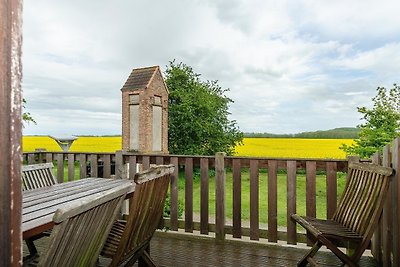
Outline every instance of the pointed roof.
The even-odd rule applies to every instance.
[[[133,69],[127,80],[121,90],[136,90],[145,89],[148,87],[152,80],[156,72],[159,71],[159,66],[154,66],[150,67],[140,68]]]

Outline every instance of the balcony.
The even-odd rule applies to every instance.
[[[344,176],[348,164],[348,160],[286,159],[227,157],[218,154],[214,157],[165,155],[143,155],[123,152],[119,151],[115,154],[105,153],[38,152],[24,153],[24,162],[31,163],[55,161],[58,183],[87,177],[122,178],[134,175],[139,168],[147,169],[151,164],[173,164],[178,167],[172,177],[170,189],[170,216],[164,218],[163,225],[169,231],[157,233],[152,244],[152,253],[157,261],[164,266],[198,265],[217,266],[247,265],[292,266],[301,258],[307,248],[306,244],[311,244],[306,235],[290,218],[290,214],[297,213],[315,217],[330,218],[336,207],[337,197],[340,193],[340,181]],[[392,262],[398,257],[398,251],[394,249],[397,241],[386,233],[398,234],[393,224],[398,217],[398,212],[396,207],[398,183],[394,181],[379,228],[374,235],[371,246],[360,263],[363,266],[373,266],[379,262],[387,263]],[[318,260],[324,266],[340,266],[340,262],[329,252],[320,252]],[[387,165],[391,160],[395,166],[396,157],[389,148],[384,150],[383,163]],[[246,187],[249,192],[249,199],[243,199],[243,191]],[[376,154],[372,160],[378,162],[383,158]],[[245,202],[249,203],[247,211],[243,209]],[[183,207],[183,214],[178,213]]]

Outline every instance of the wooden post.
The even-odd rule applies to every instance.
[[[296,213],[296,161],[287,161],[287,240],[288,244],[297,244],[296,229],[296,223],[292,218],[291,220],[291,215]]]
[[[21,20],[22,4],[19,0],[1,0],[0,3],[0,190],[0,266],[22,266],[21,227],[21,162],[22,158],[21,143],[22,133],[21,112],[21,77],[22,73],[21,60],[21,28],[22,24]]]
[[[215,169],[216,175],[215,179],[216,179],[215,183],[216,215],[216,223],[215,236],[217,240],[223,241],[225,238],[225,170],[224,163],[225,153],[221,152],[217,152],[215,156]]]
[[[382,226],[383,224],[382,231],[382,259],[381,266],[391,266],[392,234],[392,200],[391,196],[393,180],[389,188],[388,195],[384,205],[382,217]],[[390,152],[391,148],[389,144],[384,147],[383,154],[383,166],[387,167],[391,167],[391,154]]]
[[[124,166],[123,161],[123,151],[121,150],[117,151],[116,150],[115,163],[115,178],[118,179],[122,179],[123,177],[123,170]]]
[[[400,136],[394,140],[393,145],[392,167],[396,170],[392,182],[392,210],[393,214],[392,219],[393,220],[392,224],[393,228],[392,235],[393,245],[392,243],[393,261],[393,266],[400,266],[400,180],[399,182],[400,176],[400,154],[399,156],[400,150]]]

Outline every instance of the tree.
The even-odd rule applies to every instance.
[[[212,155],[218,152],[224,152],[228,155],[232,155],[236,145],[241,144],[243,136],[234,120],[229,120],[228,115],[230,114],[228,110],[229,106],[233,101],[224,95],[229,89],[223,89],[218,85],[217,81],[200,81],[200,74],[195,73],[191,67],[181,63],[177,64],[173,61],[167,66],[166,75],[166,83],[169,90],[168,124],[169,126],[169,150],[171,154],[202,155]]]
[[[383,87],[378,87],[376,96],[371,99],[374,103],[373,108],[361,107],[356,108],[363,115],[362,119],[366,122],[357,126],[360,130],[359,134],[359,138],[355,140],[355,144],[348,146],[343,144],[340,148],[349,154],[358,155],[363,158],[368,158],[377,151],[381,151],[384,146],[392,141],[398,136],[400,136],[400,86],[394,84],[393,88],[388,90]]]
[[[29,112],[25,111],[23,112],[22,117],[23,122],[29,123],[31,122],[35,124],[36,124],[36,122]],[[26,103],[27,103],[25,99],[22,100],[23,107],[24,111],[26,109]]]

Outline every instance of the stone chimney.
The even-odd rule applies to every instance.
[[[168,91],[160,70],[159,66],[133,69],[122,89],[122,148],[126,151],[133,151],[143,153],[168,153]]]

